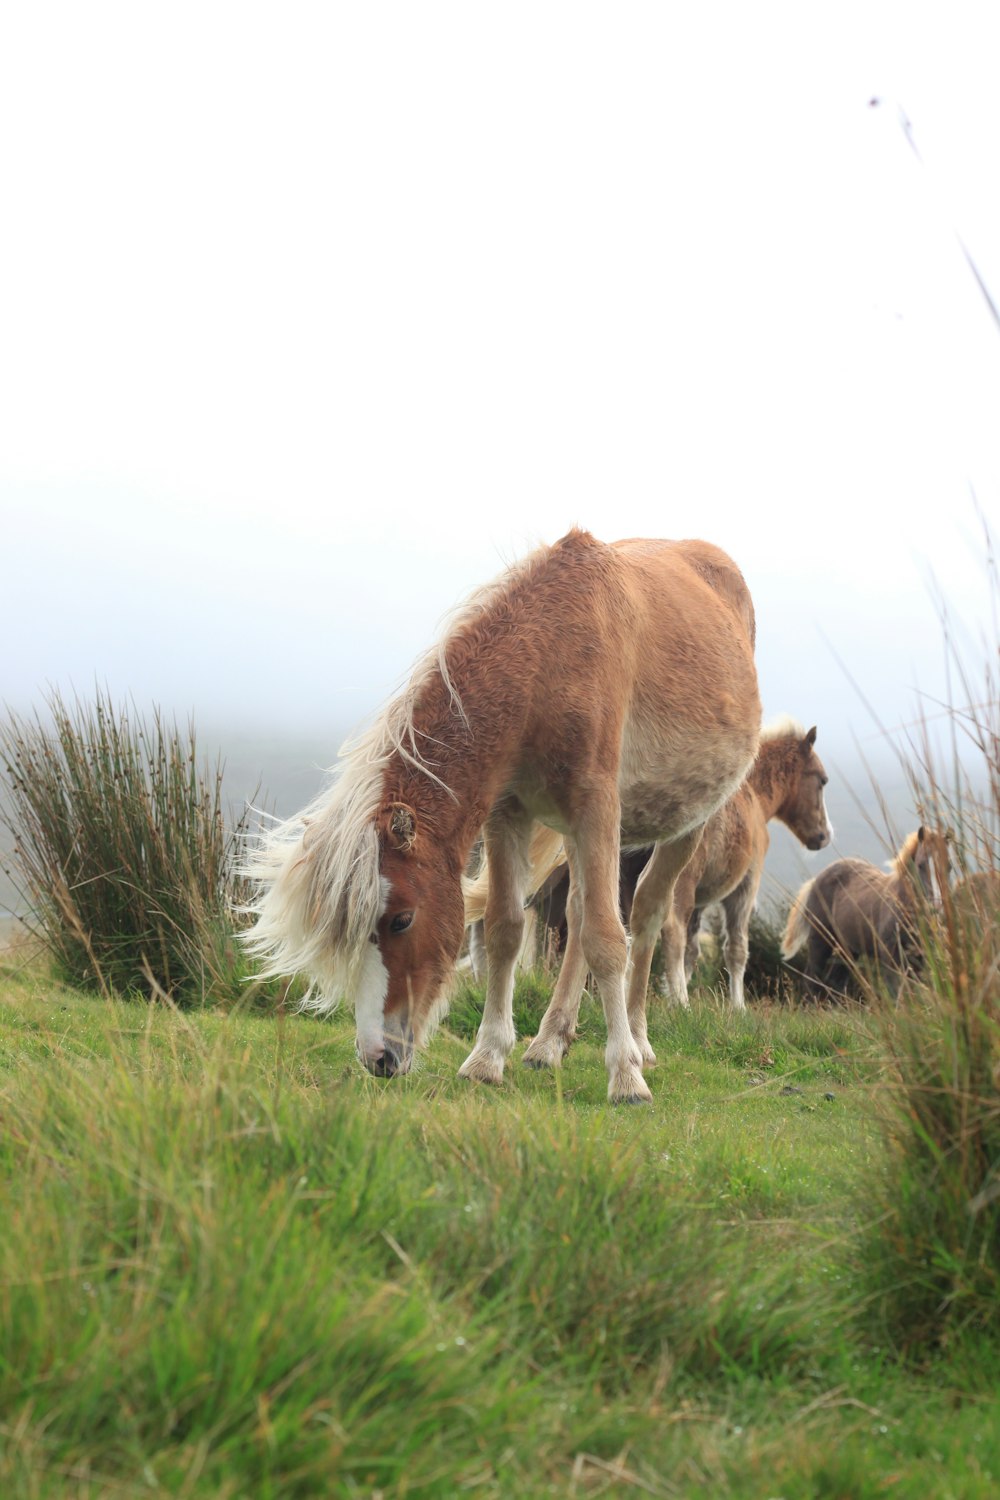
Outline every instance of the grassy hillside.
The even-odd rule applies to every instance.
[[[658,1056],[652,1108],[610,1110],[605,1103],[602,1020],[585,1004],[581,1037],[560,1074],[531,1073],[513,1060],[501,1089],[473,1088],[454,1077],[474,1021],[475,993],[467,990],[410,1078],[370,1079],[354,1062],[351,1020],[193,1012],[94,999],[66,989],[14,955],[0,969],[0,1188],[5,1208],[0,1247],[0,1494],[7,1496],[605,1496],[992,1496],[1000,1474],[1000,1405],[996,1350],[970,1330],[918,1364],[890,1345],[860,1257],[887,1157],[873,1109],[883,1080],[870,1016],[768,1009],[735,1018],[706,996],[687,1014],[658,1012],[650,1031]],[[536,1019],[546,984],[528,975],[517,1001],[522,1027]]]

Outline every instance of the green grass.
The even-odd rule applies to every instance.
[[[706,998],[685,1014],[656,1014],[652,1108],[608,1108],[599,1009],[585,1001],[580,1040],[556,1075],[511,1065],[500,1089],[475,1088],[457,1079],[477,996],[468,988],[409,1078],[372,1080],[354,1062],[351,1019],[178,1010],[78,995],[36,965],[0,971],[0,1493],[6,1497],[391,1495],[942,1496],[992,1495],[1000,1469],[997,1348],[966,1336],[916,1364],[887,1343],[857,1251],[867,1220],[866,1185],[886,1169],[886,1150],[872,1103],[882,1075],[870,1017],[766,1008],[738,1018]],[[529,1022],[546,996],[544,980],[523,979],[518,1012]]]

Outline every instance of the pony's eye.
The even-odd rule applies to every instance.
[[[390,932],[395,934],[403,932],[411,925],[413,918],[413,913],[408,911],[399,913],[393,917],[389,925]]]

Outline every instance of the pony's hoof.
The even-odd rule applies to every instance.
[[[536,1036],[526,1049],[522,1061],[525,1066],[534,1069],[554,1068],[560,1066],[569,1046],[558,1039],[544,1040],[540,1037]]]
[[[648,1067],[656,1067],[657,1057],[648,1043],[637,1043],[641,1056],[641,1064],[644,1069]]]
[[[458,1070],[458,1076],[469,1081],[494,1085],[499,1085],[503,1079],[504,1065],[503,1061],[484,1053],[473,1051]]]
[[[652,1095],[639,1070],[634,1071],[609,1081],[608,1099],[611,1104],[632,1104],[651,1103]]]

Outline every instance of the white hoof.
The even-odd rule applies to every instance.
[[[634,1104],[651,1102],[652,1096],[639,1068],[635,1063],[630,1062],[611,1071],[609,1077],[608,1098],[610,1103],[615,1104],[625,1103]]]
[[[538,1034],[528,1045],[522,1059],[523,1064],[529,1067],[538,1069],[560,1067],[569,1045],[559,1036],[544,1038]]]
[[[499,1085],[503,1078],[505,1059],[493,1052],[475,1048],[458,1071],[458,1076],[471,1081],[495,1085]]]

